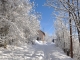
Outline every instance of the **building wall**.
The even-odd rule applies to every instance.
[[[40,31],[39,29],[38,34],[39,32],[38,37],[40,37],[43,42],[44,40],[44,36],[45,36],[42,31]]]

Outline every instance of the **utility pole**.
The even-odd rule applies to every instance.
[[[71,19],[69,20],[70,30],[70,46],[71,58],[73,58],[73,47],[72,36],[72,28]],[[69,12],[69,16],[70,18],[70,14]]]
[[[69,19],[70,31],[70,48],[71,58],[73,58],[73,47],[72,36],[72,24],[71,17],[71,13],[69,11],[69,18],[71,19]],[[69,3],[71,2],[68,0],[68,4]],[[70,5],[69,8],[70,10]]]

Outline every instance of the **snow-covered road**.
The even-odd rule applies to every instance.
[[[44,44],[36,44],[32,46],[29,46],[23,45],[19,47],[13,46],[8,46],[8,48],[7,49],[1,48],[0,51],[0,60],[72,60],[72,59],[64,54],[62,50],[57,47],[56,47],[54,43],[48,43]]]

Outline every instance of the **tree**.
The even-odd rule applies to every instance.
[[[80,6],[80,3],[79,5],[80,1],[80,0],[70,0],[70,2],[67,1],[69,0],[47,0],[47,4],[46,5],[51,7],[54,8],[56,9],[54,10],[61,11],[62,11],[66,13],[67,11],[69,13],[70,11],[71,17],[70,16],[71,20],[73,20],[75,24],[77,29],[79,42],[80,42],[80,17],[79,13],[80,9],[79,10]],[[69,7],[68,8],[68,6],[69,6]]]
[[[80,0],[47,0],[47,1],[46,5],[50,7],[54,8],[55,11],[56,11],[58,12],[53,12],[57,15],[61,12],[61,13],[65,13],[63,15],[65,14],[66,20],[68,20],[70,22],[70,31],[71,43],[71,47],[72,45],[72,39],[73,31],[71,34],[71,29],[74,29],[72,28],[73,26],[71,26],[71,22],[72,23],[74,23],[72,25],[74,25],[76,27],[77,31],[76,35],[78,32],[78,36],[79,44],[80,46],[80,13],[79,15],[80,11]],[[72,53],[71,58],[73,54],[74,53]],[[65,17],[61,17],[63,18]],[[72,47],[71,48],[72,51]],[[64,19],[64,20],[65,20],[65,19]]]
[[[53,38],[53,36],[51,36],[47,33],[45,33],[45,41],[48,42],[52,42]]]
[[[58,15],[57,18],[55,22],[54,21],[55,29],[56,29],[55,32],[57,37],[56,40],[56,44],[61,48],[64,50],[70,50],[70,46],[69,48],[70,44],[70,40],[69,42],[70,37],[69,39],[70,34],[69,36],[69,31],[64,23],[63,19],[61,17],[60,19],[61,15],[60,17]],[[67,35],[67,36],[66,37],[66,35]]]
[[[1,35],[2,34],[4,33],[1,33],[0,34],[1,37],[0,38],[4,37],[6,37],[2,40],[4,40],[4,39],[8,41],[7,43],[9,43],[9,41],[11,41],[17,44],[20,43],[22,44],[22,42],[27,42],[31,40],[29,39],[32,38],[36,35],[37,35],[37,30],[39,30],[40,26],[39,17],[40,16],[34,13],[36,12],[33,12],[33,6],[34,8],[33,4],[34,3],[32,3],[28,0],[0,0],[0,29],[2,32],[1,28],[6,26],[10,26],[6,28],[10,28],[8,30],[8,32],[6,36],[1,36]],[[5,31],[5,28],[4,29]],[[32,40],[34,39],[31,39]]]

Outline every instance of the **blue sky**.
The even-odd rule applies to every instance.
[[[35,9],[36,12],[40,12],[42,16],[42,19],[39,21],[41,21],[40,25],[41,23],[41,30],[48,33],[48,34],[52,35],[54,32],[54,25],[53,27],[54,23],[53,25],[54,19],[53,20],[52,15],[53,9],[43,5],[45,4],[43,3],[46,3],[46,0],[30,0],[31,2],[34,1],[36,6],[38,3],[38,5]]]

